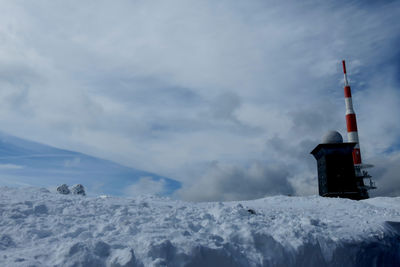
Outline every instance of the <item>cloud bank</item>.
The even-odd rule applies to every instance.
[[[164,195],[167,187],[165,180],[163,179],[158,180],[158,181],[153,179],[153,177],[141,177],[138,182],[135,183],[131,185],[126,188],[124,193],[128,196],[149,195]]]
[[[37,1],[29,3],[18,1],[3,1],[0,19],[0,122],[1,130],[11,134],[56,146],[90,154],[178,179],[186,185],[179,194],[186,198],[204,200],[253,198],[268,194],[312,194],[316,192],[316,166],[313,158],[308,154],[327,130],[335,129],[345,134],[344,106],[340,60],[346,58],[358,122],[363,159],[386,159],[389,163],[399,155],[400,127],[393,114],[400,114],[399,68],[400,4],[396,1],[325,1],[321,3],[317,1],[170,1],[166,2],[126,1],[67,2]],[[377,181],[396,181],[396,173],[390,164],[381,164],[385,170],[377,172]],[[395,194],[389,190],[381,194]]]
[[[285,194],[293,194],[293,190],[287,179],[290,174],[283,166],[275,165],[271,165],[261,162],[255,162],[247,168],[243,168],[232,165],[222,164],[215,162],[208,169],[207,173],[193,186],[185,188],[181,191],[181,196],[185,199],[196,201],[205,201],[232,200],[242,200],[260,198],[270,195]]]

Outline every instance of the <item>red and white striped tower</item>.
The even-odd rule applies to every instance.
[[[346,69],[345,60],[342,61],[344,76],[344,81],[345,85],[344,90],[346,109],[346,119],[348,139],[348,142],[352,142],[356,143],[356,144],[353,151],[353,159],[354,165],[361,165],[362,162],[361,157],[359,142],[358,132],[357,128],[356,115],[354,111],[352,102],[351,89],[348,82]]]

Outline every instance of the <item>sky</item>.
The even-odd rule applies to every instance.
[[[370,171],[379,187],[371,195],[400,196],[400,22],[400,1],[226,1],[133,1],[13,1],[1,0],[0,21],[0,131],[26,139],[107,159],[128,166],[160,174],[181,181],[183,186],[176,194],[180,198],[196,201],[252,199],[270,195],[304,195],[317,194],[317,173],[315,159],[309,154],[328,130],[338,130],[346,140],[345,113],[341,60],[346,58],[349,80],[352,87],[354,108],[357,114],[361,151],[364,162],[376,165]],[[157,188],[163,184],[144,185]]]

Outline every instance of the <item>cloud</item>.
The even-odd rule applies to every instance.
[[[72,168],[77,167],[80,165],[81,159],[78,157],[73,157],[75,158],[65,160],[64,163],[64,167],[68,168]]]
[[[370,191],[370,196],[400,196],[400,152],[395,153],[390,155],[383,156],[379,158],[374,158],[372,162],[374,163],[375,167],[367,170],[373,177],[376,183],[377,189]]]
[[[20,169],[24,168],[24,166],[13,164],[0,164],[0,170],[13,170]]]
[[[129,196],[148,195],[146,194],[155,195],[162,195],[166,189],[166,183],[164,179],[156,180],[155,180],[151,177],[141,177],[138,182],[129,186],[125,189],[125,195]]]
[[[239,109],[241,103],[239,102],[241,101],[238,95],[233,93],[226,92],[218,96],[214,99],[210,105],[212,111],[212,115],[217,119],[224,120],[231,120],[235,122],[237,119],[234,113],[235,111]]]
[[[215,201],[238,200],[242,200],[259,198],[270,195],[283,194],[293,194],[293,190],[288,180],[289,173],[285,166],[273,165],[267,165],[261,162],[254,162],[247,168],[245,168],[229,164],[222,164],[215,161],[203,176],[196,180],[193,184],[178,191],[178,195],[187,200],[196,201]]]
[[[269,171],[272,165],[289,166],[286,175],[289,186],[277,186],[283,195],[292,189],[295,194],[311,194],[316,177],[316,168],[309,152],[327,130],[334,129],[345,133],[343,90],[340,60],[346,57],[359,127],[362,153],[366,160],[379,157],[400,140],[400,129],[390,114],[398,114],[400,105],[398,65],[400,32],[398,21],[400,5],[397,1],[383,1],[379,5],[369,1],[246,1],[174,1],[152,3],[144,1],[95,2],[35,2],[3,1],[0,13],[0,129],[18,136],[116,161],[123,164],[173,177],[190,186],[196,176],[209,185],[206,173],[212,176],[219,172],[228,175],[248,177],[249,166],[265,164],[266,184],[277,173]],[[224,177],[217,188],[227,190]],[[235,171],[223,166],[236,166]],[[253,187],[257,196],[262,194]],[[228,199],[229,193],[221,191]],[[214,162],[220,167],[212,167]]]

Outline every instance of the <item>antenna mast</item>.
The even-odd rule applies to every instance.
[[[360,149],[358,133],[356,117],[353,107],[351,91],[351,88],[348,81],[345,60],[342,61],[344,77],[344,91],[346,110],[346,120],[347,130],[348,142],[356,143],[352,153],[355,170],[355,174],[359,181],[359,187],[363,189],[364,193],[368,196],[367,190],[376,189],[375,185],[367,171],[361,169],[372,167],[374,166],[370,164],[362,164],[361,152]],[[364,179],[369,179],[369,185],[366,186],[364,183]]]

